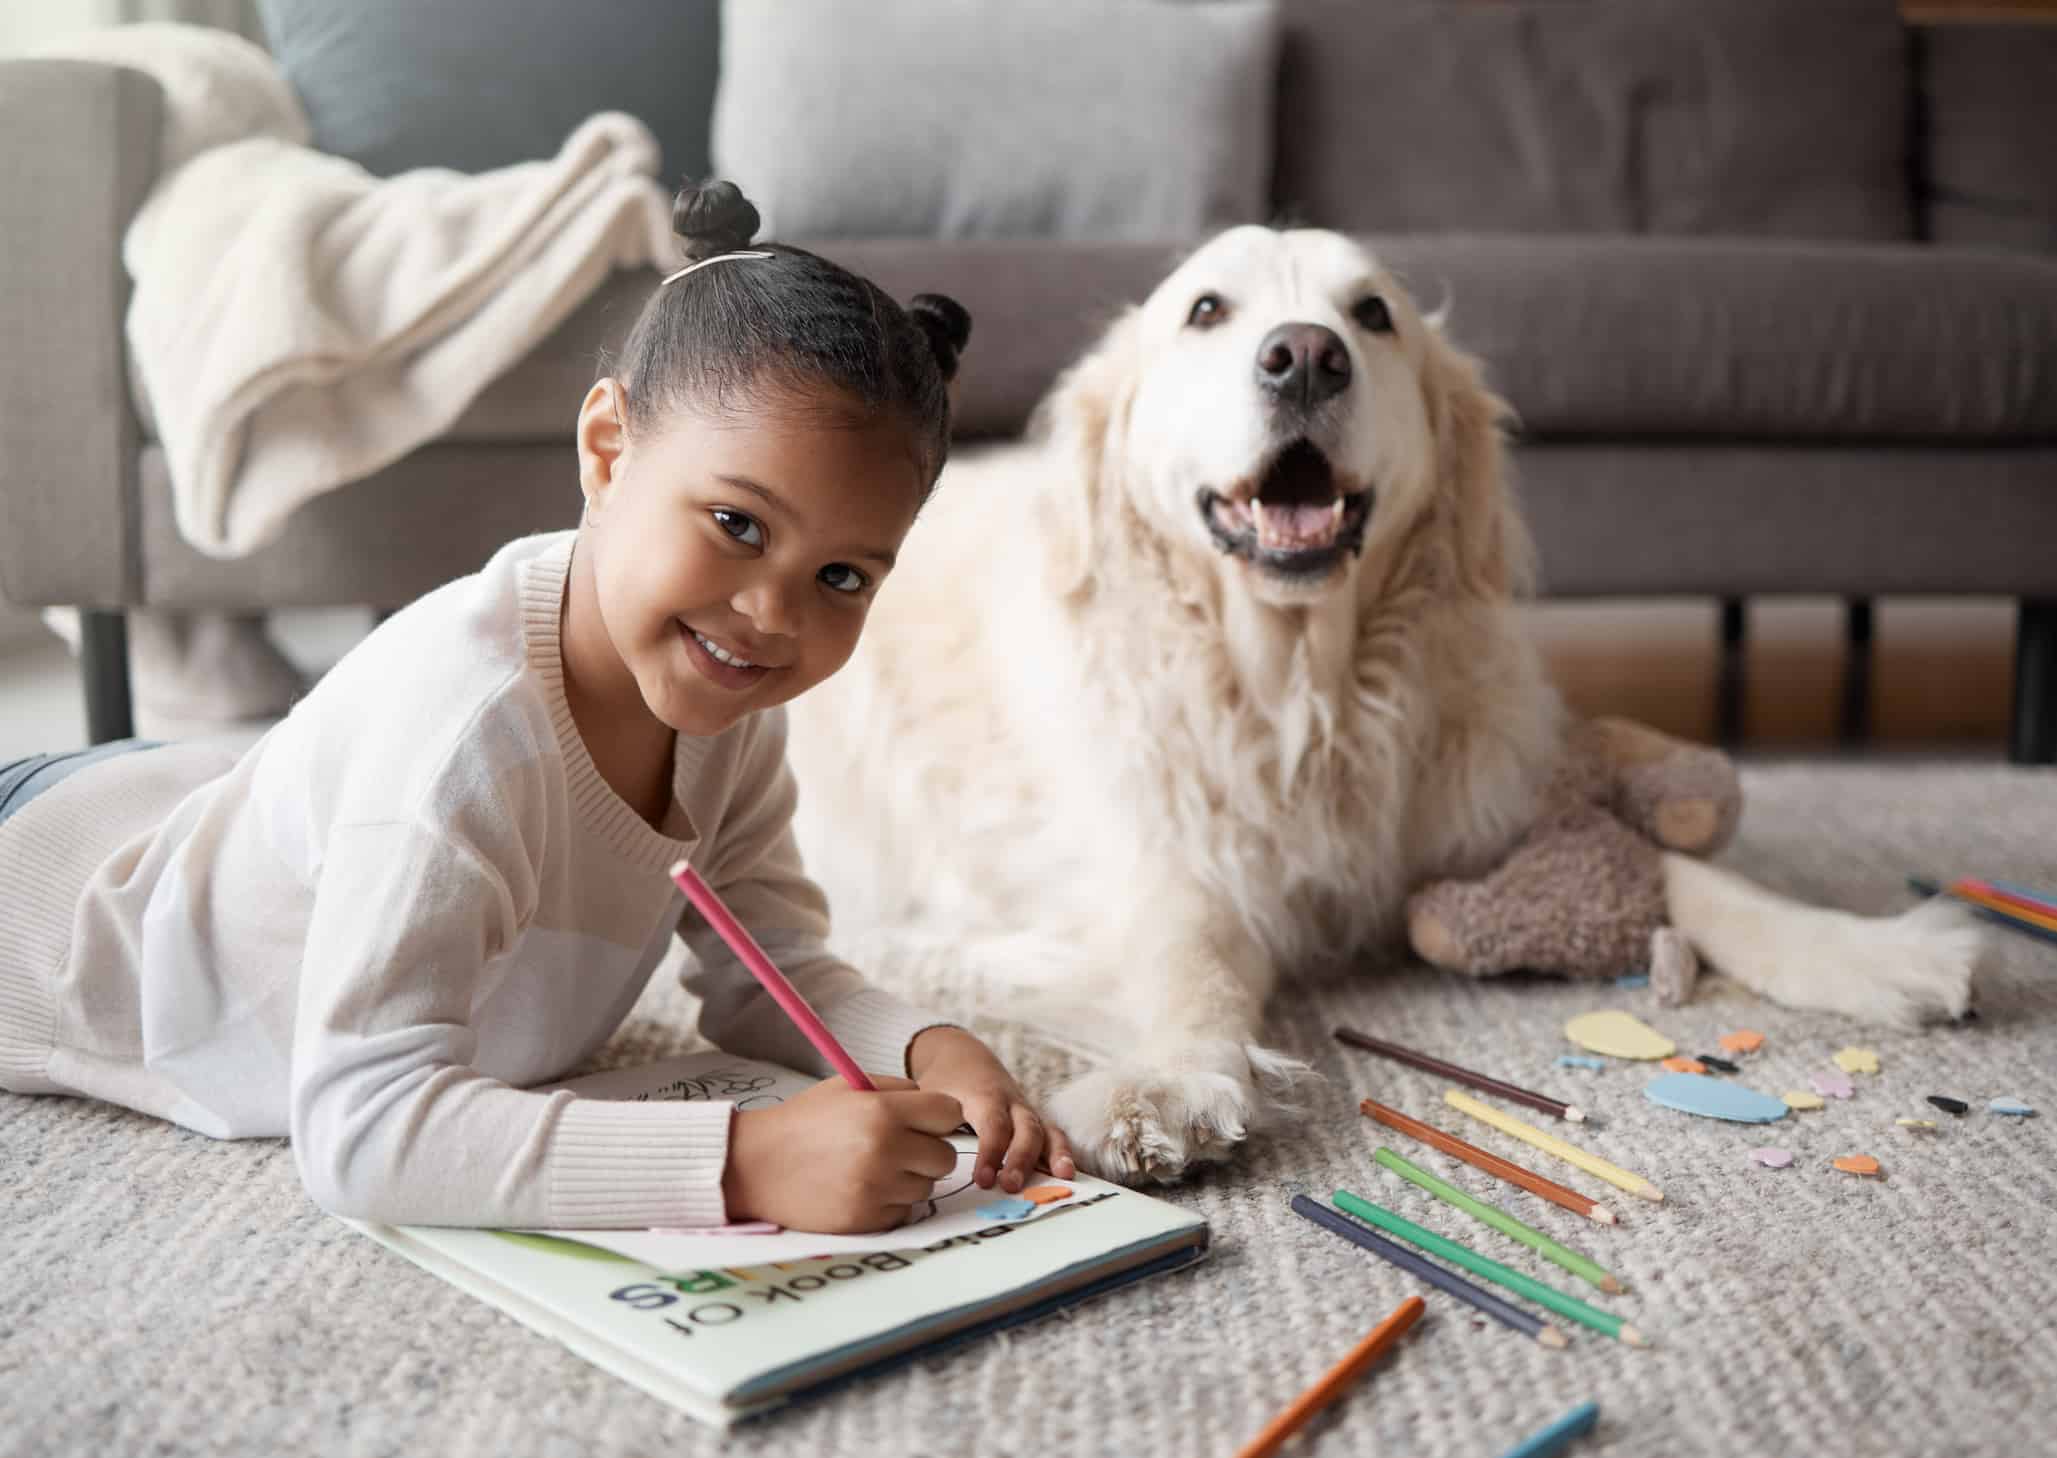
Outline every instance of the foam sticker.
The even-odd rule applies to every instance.
[[[1564,1031],[1570,1040],[1591,1052],[1617,1057],[1640,1060],[1662,1059],[1676,1053],[1676,1044],[1625,1011],[1603,1010],[1574,1017],[1565,1024]]]
[[[1008,1198],[990,1202],[978,1207],[977,1214],[980,1219],[990,1221],[1017,1220],[1032,1214],[1037,1207],[1036,1203],[1026,1199]]]
[[[1764,1044],[1764,1035],[1756,1030],[1742,1029],[1721,1036],[1718,1042],[1725,1052],[1737,1054],[1747,1054],[1757,1051]]]
[[[1789,1150],[1776,1147],[1760,1147],[1750,1151],[1750,1156],[1760,1164],[1770,1168],[1785,1168],[1792,1164],[1793,1156]]]
[[[1579,1067],[1594,1070],[1604,1070],[1607,1065],[1603,1059],[1591,1056],[1566,1054],[1558,1056],[1555,1061],[1558,1066]]]
[[[1926,1101],[1941,1111],[1960,1117],[1967,1112],[1969,1106],[1966,1101],[1949,1096],[1937,1095],[1926,1096]]]
[[[1876,1074],[1879,1070],[1879,1060],[1875,1050],[1852,1046],[1843,1048],[1833,1055],[1833,1061],[1846,1073]]]
[[[1995,1098],[1988,1103],[1989,1112],[2022,1117],[2034,1116],[2035,1111],[2032,1107],[2021,1101],[2009,1098]]]
[[[1700,1061],[1708,1068],[1718,1072],[1733,1074],[1740,1071],[1739,1065],[1726,1059],[1720,1058],[1713,1055],[1702,1054],[1698,1056]]]
[[[1022,1190],[1021,1198],[1039,1206],[1064,1200],[1070,1198],[1074,1192],[1071,1188],[1054,1185],[1043,1185]]]
[[[1901,1117],[1896,1119],[1896,1124],[1913,1132],[1935,1131],[1938,1126],[1935,1120]]]
[[[1647,987],[1650,982],[1650,975],[1643,973],[1634,973],[1621,975],[1614,980],[1617,986],[1629,989]]]
[[[1821,1095],[1843,1099],[1850,1098],[1854,1092],[1854,1087],[1847,1076],[1841,1073],[1818,1072],[1810,1075],[1810,1085]]]
[[[1706,1065],[1696,1059],[1680,1055],[1664,1058],[1660,1066],[1672,1072],[1689,1073],[1706,1073]]]
[[[1788,1107],[1797,1111],[1817,1110],[1825,1107],[1825,1101],[1819,1094],[1796,1090],[1789,1090],[1782,1095],[1782,1100]]]
[[[1738,1084],[1689,1072],[1676,1072],[1663,1075],[1645,1087],[1646,1097],[1660,1105],[1700,1116],[1738,1122],[1767,1123],[1784,1118],[1789,1111],[1783,1102]]]
[[[1854,1175],[1865,1176],[1878,1176],[1882,1170],[1878,1160],[1868,1155],[1855,1155],[1836,1158],[1832,1162],[1834,1168]]]

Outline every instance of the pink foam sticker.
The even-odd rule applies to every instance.
[[[1854,1094],[1854,1087],[1847,1075],[1839,1072],[1817,1072],[1810,1075],[1810,1083],[1817,1093],[1845,1100]]]
[[[1776,1147],[1760,1147],[1750,1151],[1751,1157],[1762,1165],[1771,1168],[1782,1168],[1792,1165],[1793,1157],[1790,1151]]]

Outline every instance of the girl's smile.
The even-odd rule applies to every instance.
[[[713,635],[703,633],[680,619],[679,631],[689,659],[695,668],[722,688],[742,690],[753,687],[768,674],[777,671],[779,665],[760,662],[754,655],[765,650],[753,650],[750,656]]]

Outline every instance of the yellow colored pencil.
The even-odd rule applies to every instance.
[[[1653,1202],[1662,1202],[1664,1193],[1651,1182],[1604,1159],[1510,1116],[1455,1089],[1448,1089],[1443,1097],[1448,1104],[1474,1118],[1600,1178],[1630,1193]]]

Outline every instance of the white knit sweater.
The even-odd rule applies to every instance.
[[[672,811],[661,832],[648,826],[600,777],[577,732],[564,695],[558,630],[574,533],[529,537],[384,623],[247,753],[188,743],[115,757],[63,780],[0,825],[0,1088],[109,1099],[220,1138],[290,1134],[304,1184],[326,1209],[377,1221],[564,1228],[721,1223],[729,1105],[617,1103],[523,1090],[573,1073],[620,1026],[677,929],[694,955],[686,986],[702,999],[701,1031],[726,1050],[824,1074],[829,1069],[667,878],[670,863],[691,860],[864,1068],[903,1075],[911,1037],[934,1024],[826,954],[827,902],[803,872],[789,826],[797,791],[784,757],[784,713],[758,713],[713,739],[677,738]]]

